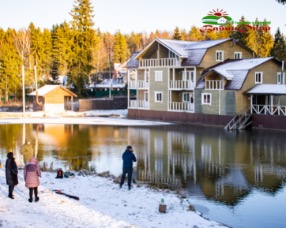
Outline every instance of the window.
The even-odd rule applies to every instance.
[[[163,71],[155,71],[155,81],[163,81]]]
[[[183,81],[192,81],[193,83],[194,79],[194,71],[183,71]]]
[[[222,51],[216,51],[216,61],[223,61],[224,59],[224,52]]]
[[[255,83],[258,84],[262,84],[263,80],[263,72],[255,72]]]
[[[234,52],[234,59],[242,59],[242,52]]]
[[[182,94],[182,102],[189,102],[190,100],[190,93],[185,92],[183,93]]]
[[[284,84],[285,82],[285,74],[284,72],[282,77],[282,72],[278,72],[277,75],[277,84]]]
[[[155,102],[159,102],[162,103],[163,101],[163,93],[161,92],[155,92]]]
[[[202,104],[205,105],[211,105],[211,94],[207,93],[202,93]]]

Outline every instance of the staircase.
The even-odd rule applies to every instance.
[[[225,127],[225,130],[242,130],[246,128],[247,127],[252,124],[252,114],[249,114],[247,111],[247,113],[235,116]]]

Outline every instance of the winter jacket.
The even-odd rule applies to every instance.
[[[34,157],[33,156],[30,160],[30,162],[25,166],[24,171],[24,175],[25,185],[27,188],[31,188],[38,187],[40,183],[39,178],[40,176],[41,178],[41,173],[40,168],[38,164],[37,159]]]
[[[122,156],[123,162],[123,168],[133,168],[133,162],[136,162],[137,160],[132,150],[130,150],[126,149]]]
[[[6,172],[6,181],[7,185],[12,186],[17,185],[18,183],[18,168],[14,158],[12,157],[11,157],[6,160],[5,170]]]

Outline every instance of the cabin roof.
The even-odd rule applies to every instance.
[[[58,88],[60,88],[64,90],[72,96],[75,97],[77,97],[77,95],[72,92],[64,87],[60,85],[46,85],[38,89],[38,96],[42,96],[43,97],[47,95],[49,93]],[[32,96],[36,96],[36,91],[33,92],[28,95]]]

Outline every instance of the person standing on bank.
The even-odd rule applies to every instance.
[[[135,162],[137,161],[136,157],[133,152],[132,146],[128,145],[126,149],[122,156],[123,162],[123,172],[121,177],[120,188],[123,186],[125,179],[127,173],[128,177],[128,188],[130,191],[131,187],[131,184],[133,168],[133,162]]]
[[[40,167],[39,167],[37,159],[34,157],[33,156],[30,160],[30,162],[25,166],[24,171],[24,175],[25,185],[28,189],[29,187],[29,200],[27,200],[31,203],[33,200],[33,193],[35,197],[35,202],[37,202],[39,201],[38,192],[38,187],[40,183],[39,178],[41,175]]]
[[[6,182],[9,187],[8,190],[9,191],[8,196],[9,198],[14,199],[13,191],[16,184],[17,186],[18,182],[18,168],[13,155],[13,152],[8,152],[7,157],[5,168],[6,178]]]

